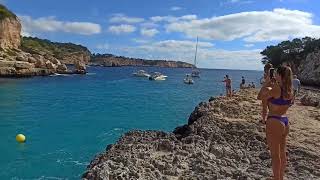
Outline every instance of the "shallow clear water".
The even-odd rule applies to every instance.
[[[224,87],[221,81],[226,73],[233,78],[233,84],[236,88],[240,84],[241,76],[245,76],[248,81],[258,82],[261,72],[255,71],[217,70],[201,70],[201,79],[195,79],[195,85],[186,85],[182,81],[186,73],[190,73],[191,69],[147,68],[129,67],[115,68],[89,67],[89,75],[80,75],[45,77],[37,77],[26,79],[0,79],[0,179],[79,179],[90,161],[96,154],[104,150],[107,144],[114,143],[120,135],[129,130],[136,129],[147,129],[171,131],[177,126],[186,123],[189,115],[199,102],[208,100],[210,96],[218,95],[224,92]],[[150,81],[144,78],[134,78],[131,74],[139,69],[144,69],[148,71],[159,71],[169,76],[166,81]],[[20,144],[15,141],[15,136],[18,132],[26,135],[27,143]]]

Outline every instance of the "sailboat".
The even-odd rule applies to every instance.
[[[200,77],[200,71],[201,70],[197,69],[196,64],[197,59],[197,55],[198,41],[198,36],[197,39],[196,48],[194,62],[194,67],[192,69],[191,76],[194,77]]]

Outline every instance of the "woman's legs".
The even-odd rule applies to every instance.
[[[287,163],[286,148],[286,139],[289,132],[289,125],[285,127],[285,133],[283,134],[280,146],[280,150],[281,164],[281,177],[282,179],[280,180],[284,180],[283,179],[284,176]]]
[[[272,167],[274,176],[274,180],[282,180],[281,173],[282,168],[281,157],[281,151],[280,147],[282,140],[283,135],[285,134],[285,128],[283,124],[278,120],[270,118],[270,119],[267,120],[266,125],[266,134],[268,146],[271,153],[272,163]]]
[[[230,96],[228,94],[228,87],[226,87],[226,97]]]

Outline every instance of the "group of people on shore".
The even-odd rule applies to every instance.
[[[228,97],[232,97],[233,90],[232,89],[232,81],[230,77],[228,76],[230,75],[226,75],[224,78],[224,79],[225,80],[221,81],[225,83],[226,91],[226,96]],[[243,75],[242,78],[240,85],[240,89],[256,88],[255,84],[253,83],[255,82],[252,82],[247,85],[246,86],[246,81]]]
[[[261,101],[261,122],[266,125],[266,136],[268,148],[269,149],[272,161],[273,180],[283,180],[287,163],[287,158],[286,141],[289,131],[289,120],[286,114],[289,108],[293,105],[295,98],[299,92],[301,87],[300,81],[297,76],[292,74],[292,69],[288,66],[281,66],[276,69],[269,63],[264,66],[264,73],[262,85],[258,95],[257,99]],[[226,90],[226,96],[231,98],[232,94],[232,81],[227,74],[224,79]],[[240,89],[247,88],[256,88],[253,82],[251,86],[245,86],[245,80],[243,76],[240,86]]]

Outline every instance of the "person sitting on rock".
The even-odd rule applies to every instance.
[[[270,81],[261,88],[260,96],[263,101],[268,103],[263,105],[262,115],[262,119],[266,126],[266,134],[267,142],[271,155],[272,160],[273,180],[283,180],[284,175],[287,162],[286,151],[286,140],[289,130],[289,124],[288,119],[285,115],[289,107],[290,107],[293,96],[292,85],[292,72],[290,67],[282,66],[277,69],[275,77],[270,74]],[[269,110],[269,113],[266,112]]]
[[[251,82],[251,88],[255,88],[255,86],[254,82]]]

